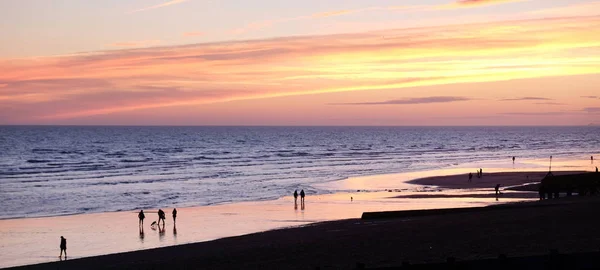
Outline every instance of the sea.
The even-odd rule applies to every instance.
[[[201,126],[197,127],[153,126],[0,126],[0,219],[51,216],[173,207],[200,206],[250,201],[273,200],[302,189],[308,194],[325,194],[345,191],[319,189],[314,185],[351,177],[441,169],[482,161],[506,160],[514,156],[519,158],[572,157],[582,158],[590,153],[600,153],[600,126],[566,127],[233,127]]]

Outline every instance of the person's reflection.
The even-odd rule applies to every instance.
[[[177,230],[176,225],[174,225],[173,229],[173,233],[176,237],[177,233]]]
[[[164,237],[166,229],[165,231],[165,225],[163,222],[163,224],[158,226],[159,232],[159,239],[162,241]]]
[[[303,200],[301,202],[301,210],[305,210],[305,204]]]
[[[294,209],[297,210],[298,209],[298,205],[296,201],[294,203]]]
[[[139,237],[141,242],[143,242],[145,236],[143,228],[143,226],[141,226],[139,230]]]

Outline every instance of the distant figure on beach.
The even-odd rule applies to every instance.
[[[172,212],[172,213],[174,224],[176,223],[177,211],[175,207]]]
[[[160,227],[160,223],[161,219],[163,222],[163,226],[165,223],[165,214],[163,210],[161,209],[159,209],[158,212],[158,224]]]
[[[302,189],[300,193],[301,200],[301,204],[304,204],[305,200],[305,193],[303,189]]]
[[[495,186],[495,190],[496,200],[498,200],[498,198],[500,191],[499,193],[500,184],[498,184]]]
[[[67,257],[67,244],[66,239],[62,236],[59,238],[61,239],[60,244],[60,253],[59,258],[63,257],[62,256],[63,250],[65,255],[65,260]]]
[[[515,162],[515,156],[512,157],[513,165]]]
[[[596,165],[596,173],[598,173],[598,167]]]
[[[144,210],[141,210],[138,215],[139,221],[139,226],[142,226],[143,228],[143,220],[145,219],[145,215],[143,211]]]
[[[297,203],[298,193],[296,189],[293,194],[294,198],[294,201],[296,205]]]
[[[480,173],[480,177],[484,176],[483,175],[483,172],[481,168],[480,167],[479,175]]]
[[[351,203],[353,201],[353,197],[351,197]]]
[[[472,178],[473,176],[471,172],[470,172],[468,176],[469,182],[472,182]]]

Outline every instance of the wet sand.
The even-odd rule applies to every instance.
[[[511,257],[546,254],[553,248],[562,253],[597,251],[600,239],[599,220],[595,214],[600,204],[600,197],[570,197],[555,201],[522,203],[523,207],[519,207],[508,210],[480,211],[473,213],[462,213],[394,219],[368,220],[353,219],[321,223],[302,227],[270,231],[200,243],[103,256],[25,267],[20,269],[96,269],[109,267],[115,269],[144,269],[148,268],[183,269],[191,267],[206,269],[316,269],[353,269],[358,261],[368,267],[400,266],[402,262],[420,263],[444,262],[448,256],[462,260],[496,258],[500,253]],[[525,207],[530,204],[550,204],[546,207]]]
[[[283,246],[290,254],[277,253],[271,260],[261,255],[257,260],[261,266],[268,266],[270,260],[285,261],[290,255],[296,263],[302,258],[320,257],[316,253],[306,257],[302,255],[314,245],[316,250],[324,253],[324,246],[337,244],[319,242],[323,240],[335,241],[334,233],[330,239],[328,233],[314,228],[327,228],[333,232],[347,232],[363,242],[371,242],[364,237],[371,236],[368,223],[355,220],[342,221],[338,220],[359,218],[364,212],[485,206],[505,203],[537,200],[537,196],[528,197],[530,193],[503,191],[506,195],[496,202],[492,187],[501,179],[503,185],[520,185],[545,174],[543,166],[534,163],[509,168],[500,166],[484,169],[484,177],[480,180],[474,177],[473,184],[467,182],[464,177],[465,167],[432,171],[358,177],[318,185],[322,188],[336,193],[308,197],[305,210],[299,205],[294,209],[293,197],[289,196],[277,200],[198,207],[180,208],[176,228],[168,215],[165,232],[150,229],[149,224],[156,219],[152,209],[144,209],[147,217],[143,235],[138,232],[137,212],[100,213],[57,217],[0,220],[0,237],[2,241],[0,248],[0,267],[57,261],[59,237],[63,234],[68,240],[70,260],[66,266],[80,258],[114,253],[133,254],[95,257],[86,260],[103,265],[129,263],[145,267],[144,257],[150,256],[158,265],[171,262],[204,262],[216,268],[225,267],[236,268],[247,265],[252,266],[252,258],[241,253],[255,254],[254,249],[268,251],[260,248]],[[186,244],[206,241],[254,233],[248,236],[217,240],[212,244],[196,243],[207,256],[192,250]],[[404,226],[404,230],[430,230],[426,223],[413,228]],[[529,180],[521,173],[517,172],[524,167],[531,171]],[[587,170],[582,166],[573,166],[568,161],[564,167]],[[226,255],[231,253],[232,257],[240,256],[240,261],[230,261]],[[495,175],[489,174],[485,171],[511,172]],[[348,239],[341,241],[347,245],[357,245]],[[345,228],[356,224],[360,225],[358,229]],[[316,226],[307,224],[333,221]],[[348,247],[360,253],[360,247]],[[278,237],[288,242],[278,244]],[[162,208],[169,214],[173,208]],[[436,175],[450,175],[443,177],[428,177]],[[265,235],[259,232],[273,230]],[[306,227],[278,230],[298,226]],[[165,247],[179,245],[162,251]],[[157,252],[157,258],[149,252]],[[273,261],[274,266],[283,266]],[[417,238],[408,242],[419,242]],[[405,232],[398,232],[403,238]],[[317,232],[324,235],[310,235]],[[424,179],[414,181],[415,177]],[[273,233],[281,235],[274,238]],[[297,238],[296,233],[304,236]],[[107,262],[102,258],[111,258]]]

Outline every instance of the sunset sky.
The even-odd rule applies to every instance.
[[[0,124],[137,125],[577,125],[600,124],[600,1],[566,0],[342,0],[319,1],[242,0],[116,0],[86,1],[2,0],[0,4]]]

